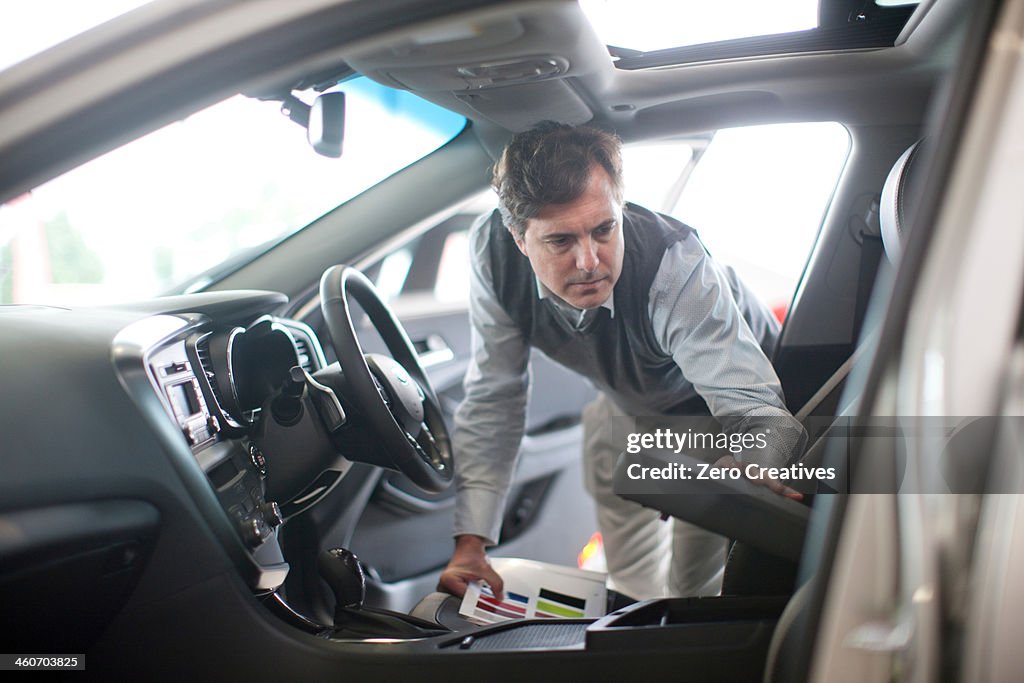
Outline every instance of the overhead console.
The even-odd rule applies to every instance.
[[[390,43],[366,48],[346,57],[350,67],[388,86],[409,90],[437,103],[473,117],[481,115],[510,130],[524,130],[544,118],[581,124],[593,118],[593,112],[569,81],[592,72],[595,64],[611,66],[611,57],[575,3],[535,3],[533,11],[498,9],[466,19],[428,24]]]

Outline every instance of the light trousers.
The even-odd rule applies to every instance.
[[[596,503],[598,527],[602,535],[609,576],[609,587],[638,600],[662,597],[708,596],[720,594],[729,539],[677,519],[661,520],[659,513],[616,495],[612,489],[613,472],[618,457],[626,448],[625,442],[617,443],[612,430],[612,418],[626,415],[603,393],[583,410],[584,443],[583,448],[585,486]]]

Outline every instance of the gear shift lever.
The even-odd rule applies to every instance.
[[[449,632],[445,627],[407,615],[380,609],[364,608],[363,603],[365,596],[365,575],[355,554],[345,548],[334,548],[321,553],[317,562],[319,576],[330,586],[336,600],[335,617],[336,636],[362,638],[372,637],[421,638]]]
[[[349,608],[360,609],[365,599],[365,575],[356,555],[346,548],[335,548],[322,552],[318,559],[318,572],[321,577],[330,587],[336,600],[336,609]]]

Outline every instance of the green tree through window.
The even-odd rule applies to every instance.
[[[103,281],[104,270],[102,262],[98,254],[87,246],[80,233],[71,224],[66,213],[62,211],[44,225],[50,260],[52,281],[58,284],[97,284]]]

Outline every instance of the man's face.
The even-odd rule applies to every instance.
[[[616,199],[612,183],[603,168],[595,165],[591,171],[587,188],[581,196],[570,203],[547,205],[535,217],[528,220],[524,237],[515,239],[519,248],[529,259],[534,273],[549,290],[566,302],[579,309],[594,309],[608,300],[621,273],[624,249],[621,205]]]

